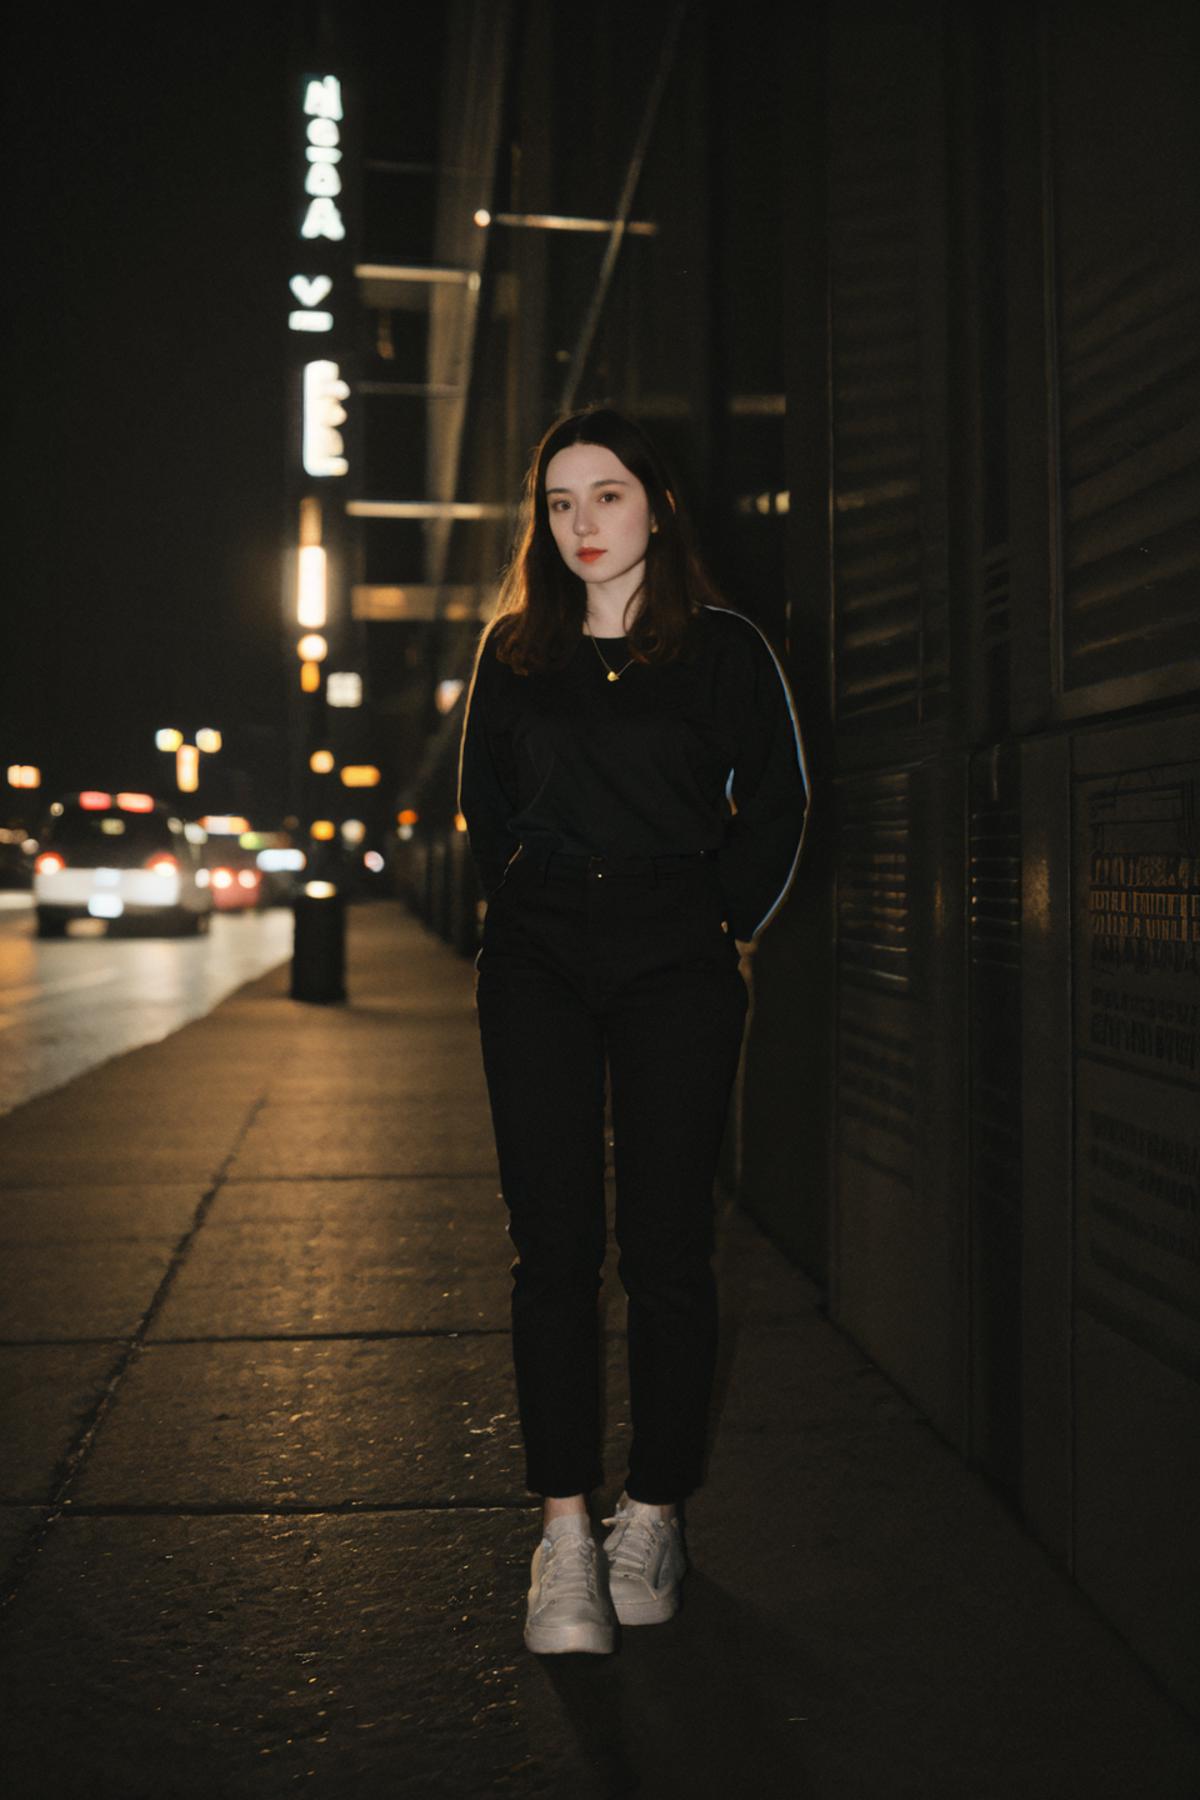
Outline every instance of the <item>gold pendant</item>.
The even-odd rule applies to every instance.
[[[607,676],[608,682],[615,682],[619,680],[619,674],[614,671],[609,671]]]

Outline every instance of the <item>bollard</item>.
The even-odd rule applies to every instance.
[[[291,981],[291,998],[305,1002],[332,1003],[345,1001],[345,907],[343,895],[332,882],[314,880],[305,883],[294,901],[294,942]]]

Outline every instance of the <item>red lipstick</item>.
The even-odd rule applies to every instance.
[[[583,548],[576,552],[577,558],[583,560],[592,560],[607,553],[602,549],[596,548]]]

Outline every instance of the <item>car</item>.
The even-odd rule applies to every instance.
[[[204,834],[189,829],[170,807],[146,793],[83,790],[53,803],[39,834],[39,849],[34,861],[33,894],[39,938],[63,937],[71,920],[90,917],[103,920],[159,922],[170,929],[195,934],[208,930],[214,903],[195,840]]]
[[[220,912],[249,911],[264,904],[263,878],[254,852],[243,840],[253,836],[248,820],[237,816],[207,815],[198,822],[206,835],[202,857],[208,877],[214,908]]]

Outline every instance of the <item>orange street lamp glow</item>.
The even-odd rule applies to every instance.
[[[320,749],[312,753],[309,766],[312,772],[318,774],[329,774],[335,766],[335,759],[333,753],[327,749]]]
[[[325,638],[318,633],[310,633],[300,639],[296,649],[302,661],[322,662],[328,656],[328,646]]]
[[[306,661],[301,664],[301,687],[303,692],[310,694],[319,691],[321,679],[320,666],[317,662]]]
[[[318,544],[303,546],[298,553],[298,584],[297,617],[299,625],[311,629],[319,629],[327,623],[327,566],[326,551]]]
[[[199,788],[199,751],[195,745],[183,744],[176,750],[176,780],[179,791],[183,793],[195,793]]]
[[[334,823],[328,820],[317,820],[311,825],[310,834],[313,839],[325,842],[333,840],[336,835],[336,829]]]
[[[397,815],[397,824],[404,826],[414,826],[419,820],[419,813],[414,809],[402,809]]]
[[[7,772],[7,777],[10,787],[25,789],[33,789],[40,786],[41,778],[41,772],[36,766],[28,765],[9,765]]]
[[[161,751],[172,754],[178,751],[184,741],[182,732],[173,728],[165,728],[157,731],[155,735],[155,746]]]
[[[381,778],[380,769],[371,765],[347,765],[341,769],[341,781],[347,788],[362,788],[379,786]]]
[[[210,728],[204,728],[197,731],[196,736],[196,745],[200,751],[209,754],[214,754],[220,751],[222,747],[222,737],[220,731]]]

